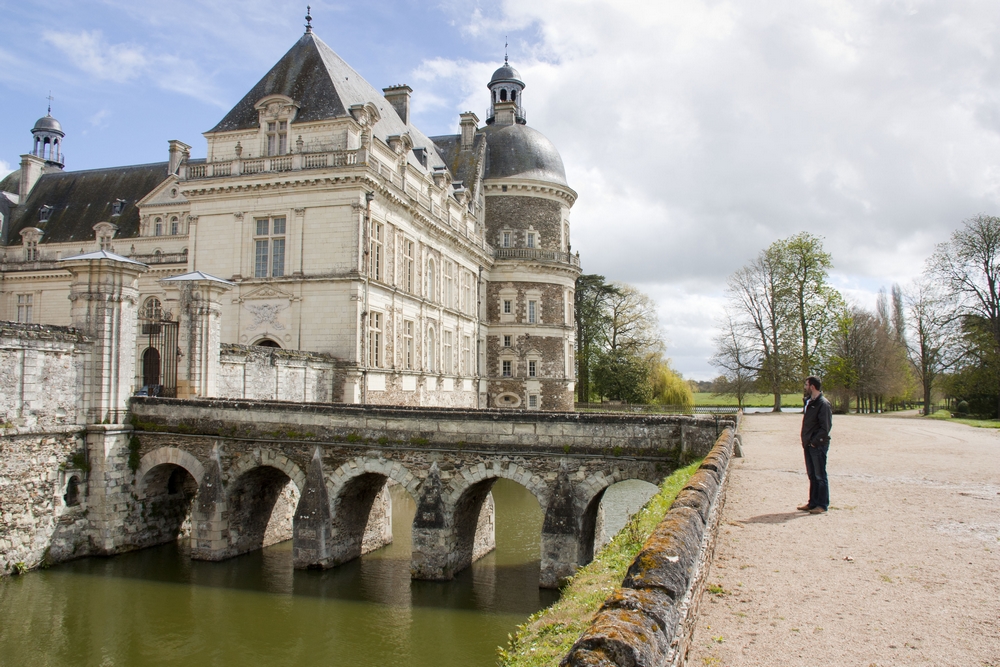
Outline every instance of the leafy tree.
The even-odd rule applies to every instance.
[[[646,359],[630,350],[620,348],[616,350],[602,351],[597,355],[593,369],[594,381],[595,386],[601,395],[613,400],[642,404],[648,403],[652,397],[652,384],[650,380],[650,368]]]
[[[659,354],[653,354],[648,358],[651,388],[652,402],[659,405],[682,406],[690,409],[694,404],[694,397],[689,383],[684,381],[670,366],[669,360],[665,359]]]
[[[817,370],[817,352],[835,326],[838,313],[842,311],[844,304],[839,292],[827,283],[828,272],[832,265],[831,256],[823,250],[822,239],[805,231],[786,239],[778,241],[770,248],[780,258],[794,317],[801,351],[799,373],[803,379]]]
[[[577,353],[576,357],[577,373],[577,400],[581,402],[590,402],[593,387],[592,368],[601,349],[600,342],[608,321],[607,302],[617,292],[617,288],[607,283],[603,275],[587,274],[578,277],[576,282],[574,312],[577,334]]]
[[[947,242],[939,244],[929,263],[929,274],[943,284],[953,305],[952,314],[962,318],[967,342],[974,339],[978,342],[966,350],[972,354],[977,354],[985,361],[1000,357],[1000,218],[980,215],[965,222],[963,227],[955,231]],[[989,393],[997,397],[993,412],[1000,412],[1000,376],[995,373],[977,374],[981,382],[990,382],[992,387],[978,387],[980,395]]]

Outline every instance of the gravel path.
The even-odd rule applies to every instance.
[[[743,425],[743,459],[734,459],[716,554],[687,665],[691,666],[858,666],[923,665],[967,667],[1000,667],[1000,432],[916,417],[834,416],[829,468],[832,507],[827,514],[813,516],[794,510],[807,499],[808,485],[798,433],[802,415],[748,414]]]

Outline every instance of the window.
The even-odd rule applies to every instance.
[[[123,212],[126,202],[124,199],[116,199],[112,204],[111,216],[120,216]]]
[[[472,298],[472,285],[474,278],[472,274],[468,272],[463,272],[462,277],[462,300],[461,307],[462,311],[468,314],[474,314],[474,306]]]
[[[530,394],[528,397],[528,409],[538,409],[538,403],[539,403],[537,394]]]
[[[537,323],[537,301],[533,300],[528,300],[528,323]]]
[[[113,251],[112,243],[112,233],[106,232],[98,233],[98,239],[100,250]]]
[[[506,299],[503,302],[503,314],[508,315],[512,313],[512,300]]]
[[[447,307],[454,307],[454,264],[447,261],[443,263],[442,288],[442,298],[443,304]]]
[[[414,242],[409,240],[404,240],[403,247],[403,277],[405,290],[409,293],[413,293],[414,289]]]
[[[381,367],[382,363],[381,348],[382,350],[382,313],[372,311],[369,314],[369,335],[368,366],[376,368]]]
[[[460,372],[466,375],[471,375],[471,336],[462,336],[461,363],[461,367]]]
[[[383,225],[373,220],[370,227],[369,269],[369,277],[375,280],[383,280]]]
[[[163,236],[163,223],[162,218],[156,217],[154,225],[154,236]]]
[[[502,235],[502,247],[507,248],[511,246],[511,232],[504,231]]]
[[[48,205],[43,205],[39,210],[39,222],[46,222],[50,220],[53,211],[53,207]]]
[[[512,360],[502,360],[502,377],[512,377]]]
[[[426,293],[426,298],[431,301],[434,301],[435,293],[435,285],[434,264],[434,260],[428,260],[427,268]]]
[[[282,217],[256,219],[256,224],[254,244],[255,250],[254,267],[254,274],[255,278],[278,277],[284,276],[286,219]]]
[[[405,369],[413,369],[413,364],[414,342],[413,338],[414,330],[414,322],[407,319],[404,323],[404,358],[403,360]]]
[[[267,122],[267,146],[268,156],[277,156],[287,154],[287,149],[288,125],[287,121]]]
[[[25,261],[31,262],[40,260],[37,240],[25,240]]]
[[[528,248],[536,248],[536,234],[533,232],[528,232],[527,239],[526,243]]]
[[[179,220],[177,216],[173,216],[170,221],[170,235],[179,235]]]
[[[512,336],[510,335],[503,335],[503,346],[506,348],[510,348],[512,344]]]
[[[435,336],[433,327],[429,327],[427,337],[427,370],[430,372],[434,372],[436,367],[435,360]]]
[[[452,374],[453,360],[453,350],[452,337],[453,335],[451,331],[444,331],[442,342],[443,347],[442,356],[442,372],[448,374]]]
[[[19,294],[17,297],[17,322],[24,323],[33,323],[33,294]]]
[[[528,360],[528,377],[537,377],[537,361],[533,360]]]

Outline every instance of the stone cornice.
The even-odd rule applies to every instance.
[[[562,186],[549,182],[526,179],[507,178],[489,179],[483,180],[483,189],[486,196],[500,195],[511,196],[542,196],[562,200],[572,207],[578,197],[577,193],[567,186]],[[505,185],[507,190],[502,190]]]

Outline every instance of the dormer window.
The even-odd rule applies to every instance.
[[[120,216],[124,209],[126,202],[124,199],[116,199],[112,204],[111,216]]]
[[[21,233],[22,242],[24,250],[24,261],[29,262],[40,261],[39,242],[43,234],[42,229],[32,227],[24,230]]]
[[[113,252],[112,244],[112,240],[118,229],[117,225],[109,222],[101,222],[96,224],[93,228],[95,232],[99,248],[106,251]]]
[[[269,156],[277,156],[287,154],[288,138],[288,121],[272,121],[267,123],[267,148]]]
[[[25,261],[29,262],[38,261],[39,259],[38,240],[25,241]]]
[[[43,205],[39,210],[39,222],[43,223],[49,221],[53,211],[53,207],[48,205]]]

